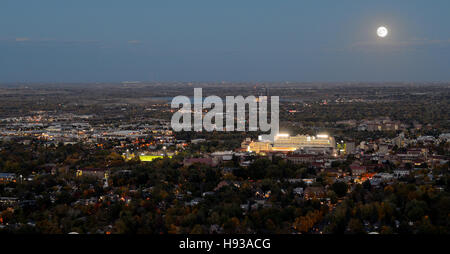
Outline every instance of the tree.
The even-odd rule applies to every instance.
[[[371,180],[368,180],[364,181],[362,185],[363,185],[363,188],[369,191],[373,188],[372,187],[370,181]]]
[[[197,224],[196,224],[191,231],[190,234],[203,234],[205,233],[203,227],[201,225]]]
[[[405,211],[406,214],[409,219],[413,221],[417,221],[421,219],[425,214],[427,208],[427,204],[423,201],[413,200],[406,204]]]
[[[342,197],[346,195],[348,188],[347,184],[343,182],[335,182],[331,187],[334,192],[335,192],[338,197]]]
[[[364,233],[364,228],[360,220],[355,218],[353,218],[349,221],[348,228],[351,233],[359,234]]]

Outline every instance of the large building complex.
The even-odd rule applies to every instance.
[[[315,136],[303,135],[290,136],[287,134],[279,134],[275,137],[274,142],[264,140],[252,141],[248,139],[242,143],[242,147],[248,151],[259,153],[264,152],[272,152],[283,151],[287,152],[292,151],[305,151],[309,153],[333,153],[335,149],[335,142],[334,138],[324,134],[320,134]]]

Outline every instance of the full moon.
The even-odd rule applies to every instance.
[[[377,34],[378,36],[383,38],[387,36],[388,34],[388,29],[386,27],[382,26],[377,29]]]

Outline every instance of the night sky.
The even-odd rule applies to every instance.
[[[82,0],[73,1],[49,0],[1,0],[0,5],[0,82],[109,82],[132,81],[258,81],[348,82],[367,81],[383,82],[388,81],[413,82],[450,80],[450,0],[419,1],[349,1],[323,0],[319,1],[211,0],[152,0],[148,1]],[[383,25],[390,29],[387,38],[377,38],[376,28]]]

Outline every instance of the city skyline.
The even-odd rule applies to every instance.
[[[418,247],[444,245],[443,237],[450,234],[450,33],[450,1],[398,0],[361,1],[349,0],[295,1],[245,0],[212,1],[208,0],[118,0],[72,1],[50,0],[33,1],[2,0],[0,6],[0,230],[3,249],[10,247],[16,252],[22,247],[63,251],[68,247],[77,252],[95,251],[89,243],[103,252],[113,250],[163,249],[168,252],[190,251],[214,253],[244,251],[276,251],[282,247],[295,250],[310,247],[320,252],[362,250],[339,239],[344,235],[364,246],[385,251],[387,245],[373,242],[371,234],[390,241],[392,236],[400,253]],[[423,242],[422,237],[432,239],[432,243]]]

